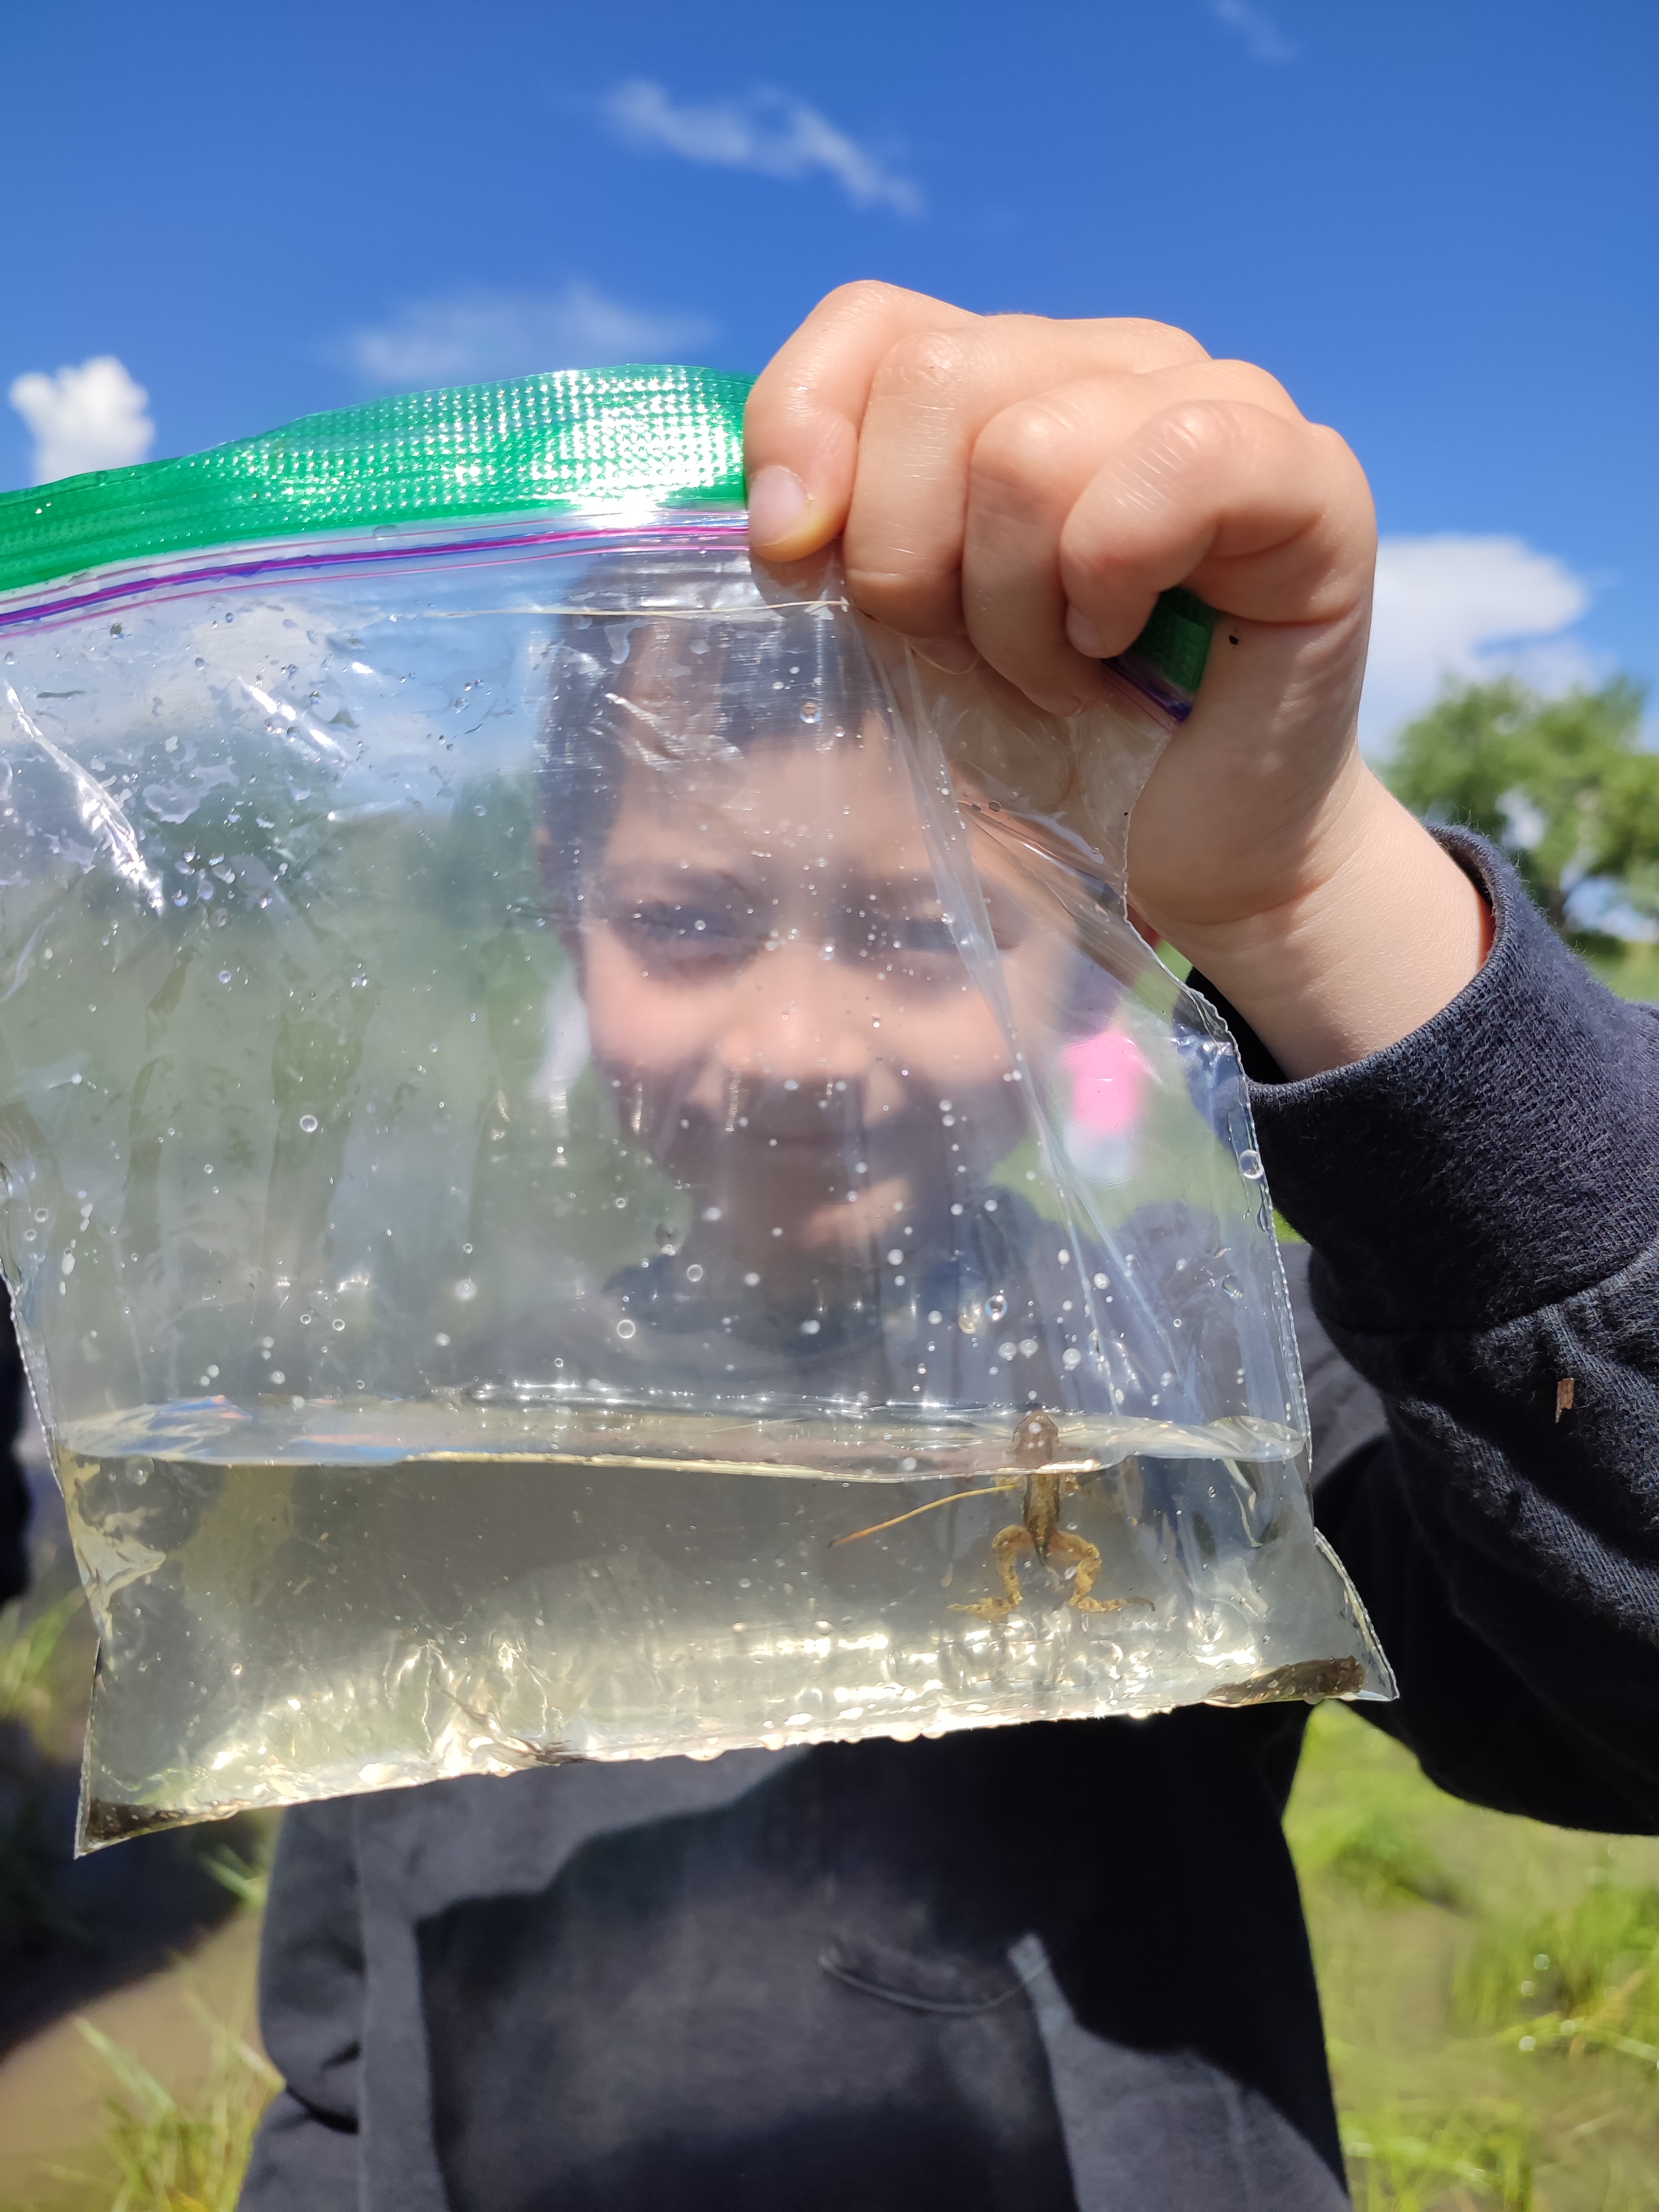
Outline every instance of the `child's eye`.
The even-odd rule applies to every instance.
[[[653,901],[612,916],[612,927],[630,941],[647,968],[707,969],[742,964],[754,955],[765,936],[752,917],[720,906]]]
[[[931,954],[955,952],[955,945],[950,925],[939,918],[908,917],[890,924],[889,932],[890,940],[894,950]]]

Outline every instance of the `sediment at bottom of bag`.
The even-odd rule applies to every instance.
[[[59,1451],[73,1524],[102,1618],[83,1814],[86,1844],[246,1808],[580,1759],[641,1758],[1152,1711],[1223,1693],[1285,1670],[1348,1662],[1336,1687],[1359,1687],[1361,1648],[1334,1570],[1317,1553],[1298,1473],[1291,1462],[1131,1459],[1110,1469],[965,1480],[875,1482],[520,1458],[216,1464],[149,1453],[88,1460]]]

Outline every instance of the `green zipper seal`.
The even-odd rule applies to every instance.
[[[628,506],[742,506],[742,414],[752,379],[690,367],[631,367],[542,374],[508,382],[408,394],[301,419],[281,429],[180,458],[96,471],[0,496],[0,592],[9,592],[113,563],[161,559],[199,549],[330,531],[530,513],[589,512]]]

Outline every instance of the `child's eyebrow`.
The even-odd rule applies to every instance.
[[[599,872],[598,886],[602,895],[629,899],[646,896],[654,898],[704,893],[712,885],[740,896],[758,896],[759,885],[733,870],[709,861],[678,862],[665,854],[647,854],[606,866]]]

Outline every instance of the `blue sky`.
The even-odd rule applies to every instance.
[[[180,453],[383,390],[613,358],[680,358],[754,369],[830,285],[876,274],[984,309],[1153,315],[1184,324],[1213,351],[1256,358],[1352,441],[1373,478],[1388,544],[1371,717],[1374,735],[1432,691],[1439,670],[1518,663],[1548,684],[1623,665],[1659,686],[1658,412],[1654,404],[1659,14],[1626,0],[1098,0],[1096,5],[765,5],[365,4],[105,4],[5,11],[7,188],[0,218],[0,393],[27,380],[0,417],[0,484],[28,482],[53,422],[102,424],[123,452]],[[117,381],[70,390],[28,380],[113,356],[149,399]]]

